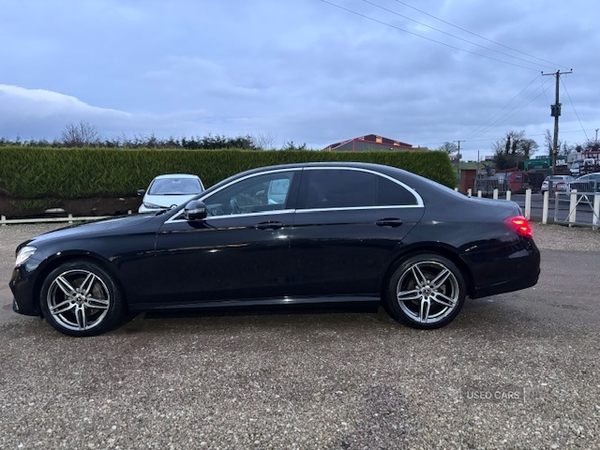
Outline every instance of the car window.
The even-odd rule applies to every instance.
[[[285,209],[294,175],[294,171],[277,172],[253,176],[236,182],[224,188],[204,199],[209,216],[215,216],[252,213]]]
[[[299,209],[327,208],[364,207],[395,205],[417,205],[418,201],[413,194],[400,185],[385,177],[370,172],[342,169],[315,169],[304,171],[300,192]]]

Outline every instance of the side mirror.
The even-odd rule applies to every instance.
[[[145,189],[140,189],[137,191],[137,195],[140,196],[144,196],[145,192]]]
[[[184,218],[189,221],[196,221],[205,219],[207,216],[207,208],[203,201],[193,200],[188,202],[185,207],[183,213]]]

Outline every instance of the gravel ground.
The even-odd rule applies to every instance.
[[[445,329],[419,332],[396,324],[382,311],[325,310],[271,313],[251,312],[237,314],[217,313],[188,317],[140,316],[114,332],[94,338],[74,339],[60,335],[38,319],[20,317],[5,310],[9,302],[6,286],[16,243],[57,225],[0,226],[1,285],[2,310],[0,360],[0,449],[62,448],[75,449],[381,449],[531,449],[600,448],[600,366],[598,359],[600,320],[597,295],[588,286],[597,286],[597,263],[600,257],[600,232],[584,229],[534,224],[534,236],[542,252],[542,274],[539,285],[527,290],[468,302],[458,318]]]
[[[589,228],[581,227],[571,227],[560,225],[549,224],[545,225],[538,223],[532,223],[533,232],[536,243],[540,249],[559,250],[586,251],[591,251],[595,252],[600,251],[600,231]]]

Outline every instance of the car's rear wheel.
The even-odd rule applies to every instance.
[[[462,273],[454,263],[448,259],[436,254],[425,253],[411,256],[400,263],[391,275],[385,295],[386,306],[391,316],[397,321],[414,328],[425,329],[432,329],[444,326],[451,322],[457,315],[464,304],[466,293],[466,285]]]
[[[88,336],[97,335],[107,331],[114,327],[122,319],[124,306],[123,297],[117,284],[111,275],[104,269],[97,264],[87,261],[72,261],[58,267],[50,273],[43,283],[41,293],[41,307],[44,316],[53,327],[62,333],[73,336]]]

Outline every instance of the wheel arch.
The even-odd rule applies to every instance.
[[[48,260],[40,268],[35,280],[32,294],[37,300],[38,315],[43,316],[41,308],[41,292],[44,282],[50,273],[58,267],[63,264],[74,261],[83,261],[99,265],[104,270],[109,273],[123,296],[125,296],[125,289],[115,271],[113,266],[104,258],[97,254],[87,251],[74,251],[58,255]],[[127,301],[124,306],[127,308]]]

